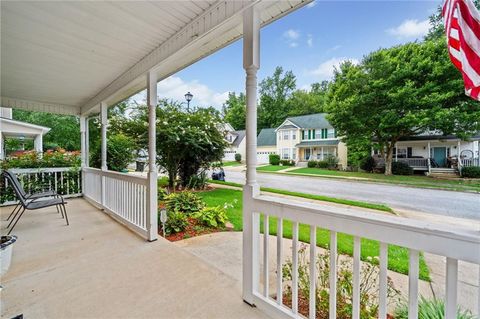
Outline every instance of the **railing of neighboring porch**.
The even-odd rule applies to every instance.
[[[105,171],[93,168],[83,168],[84,184],[84,197],[93,204],[102,209],[113,218],[137,233],[144,238],[149,239],[149,212],[147,200],[148,183],[148,179],[142,176],[131,175],[110,171]]]
[[[82,195],[82,177],[80,168],[70,167],[59,167],[57,168],[14,168],[9,170],[15,174],[16,174],[25,191],[31,193],[41,191],[54,191],[62,195],[66,198],[73,197],[78,197]],[[0,206],[10,205],[16,203],[12,190],[10,194],[4,193],[5,202],[0,204]],[[4,179],[3,183],[5,192],[8,192],[8,180]]]
[[[252,280],[252,303],[279,317],[288,318],[300,318],[298,302],[299,226],[310,228],[309,264],[310,291],[309,306],[309,318],[315,318],[316,297],[315,290],[316,281],[311,279],[318,277],[316,260],[317,254],[316,238],[319,229],[329,230],[330,236],[329,318],[336,318],[337,266],[337,234],[341,233],[353,236],[353,318],[360,318],[360,298],[361,266],[360,255],[362,238],[379,241],[379,318],[387,318],[387,281],[388,245],[395,245],[409,249],[409,269],[408,294],[409,318],[417,318],[419,297],[419,256],[422,251],[446,257],[446,318],[456,318],[457,303],[458,261],[460,260],[480,265],[480,234],[447,227],[432,225],[428,223],[399,217],[373,213],[367,213],[344,208],[328,206],[263,195],[257,195],[246,199],[243,205],[249,208],[247,219],[251,222],[244,226],[244,231],[250,235],[247,255],[251,256],[250,272],[244,280]],[[284,305],[282,299],[285,284],[282,280],[282,270],[285,260],[283,245],[284,234],[291,231],[282,228],[285,221],[291,222],[292,246],[291,250],[292,274],[292,296],[291,307]],[[271,250],[276,251],[276,291],[269,291],[269,276],[270,262],[268,256]],[[270,247],[269,236],[260,235],[270,233],[269,222],[276,218],[276,247]],[[263,219],[263,227],[260,227],[261,215]]]
[[[480,166],[480,158],[471,158],[469,159],[461,159],[460,162],[462,167],[479,166]]]

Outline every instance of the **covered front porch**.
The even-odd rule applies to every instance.
[[[148,244],[121,224],[113,222],[110,217],[103,213],[83,199],[71,199],[67,206],[71,224],[67,227],[54,207],[26,214],[15,230],[18,240],[14,248],[14,263],[8,273],[2,277],[2,318],[10,318],[23,313],[25,318],[222,318],[265,318],[265,314],[241,301],[241,283],[163,238]],[[0,207],[0,219],[5,221],[12,207]]]

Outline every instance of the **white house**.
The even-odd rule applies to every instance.
[[[282,159],[290,159],[295,161],[301,165],[310,160],[324,160],[329,156],[334,156],[338,158],[340,167],[346,167],[347,163],[347,147],[336,134],[336,131],[326,118],[326,113],[312,114],[287,118],[276,130],[277,151]]]
[[[12,108],[4,108],[0,107],[0,160],[6,158],[5,142],[4,144],[6,138],[11,138],[23,140],[33,139],[34,143],[34,151],[41,153],[43,150],[43,136],[50,131],[50,128],[19,121],[13,120],[12,117]]]
[[[225,139],[229,146],[225,149],[224,154],[223,161],[231,161],[235,160],[235,154],[240,154],[242,160],[245,160],[246,151],[245,134],[245,130],[235,130],[229,123],[225,123],[223,129],[225,133]]]

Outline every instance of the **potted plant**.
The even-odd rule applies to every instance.
[[[16,236],[1,236],[0,245],[0,276],[3,276],[8,270],[11,263],[13,245],[15,242],[17,238]]]

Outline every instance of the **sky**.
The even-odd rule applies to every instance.
[[[286,70],[292,70],[297,79],[297,88],[308,89],[312,83],[331,79],[335,66],[348,59],[355,63],[361,60],[363,56],[376,49],[389,47],[423,38],[429,27],[428,18],[441,4],[441,0],[425,1],[353,1],[333,0],[327,1],[317,0],[261,29],[261,45],[260,68],[258,75],[259,82],[264,78],[272,74],[277,65]],[[191,106],[213,106],[220,108],[228,96],[228,92],[244,92],[245,73],[242,67],[242,41],[239,40],[162,81],[158,85],[158,97],[184,101],[184,95],[188,90],[194,95]],[[134,100],[145,100],[145,91],[134,96]]]

